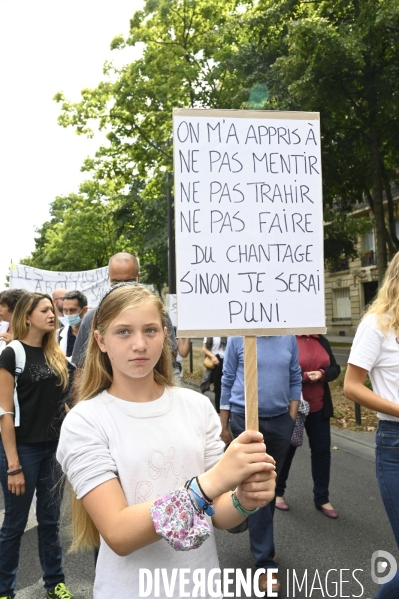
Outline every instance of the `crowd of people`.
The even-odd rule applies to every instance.
[[[0,532],[0,599],[14,598],[21,540],[33,500],[36,508],[40,560],[47,599],[69,599],[74,596],[65,583],[60,536],[60,509],[66,478],[72,487],[73,548],[96,549],[95,599],[108,599],[117,587],[120,597],[138,598],[140,568],[203,568],[208,571],[218,565],[212,525],[235,533],[248,528],[260,591],[280,591],[280,579],[269,571],[276,567],[273,522],[275,507],[283,512],[289,510],[287,482],[304,426],[309,441],[314,505],[325,517],[335,520],[340,515],[330,501],[331,436],[329,423],[334,411],[329,385],[341,372],[327,339],[321,335],[258,336],[257,340],[259,431],[245,431],[244,338],[204,337],[202,350],[207,364],[201,386],[203,394],[213,384],[215,409],[207,398],[181,385],[181,360],[189,353],[190,339],[178,339],[161,299],[140,281],[139,261],[131,254],[119,253],[109,258],[109,288],[97,307],[90,309],[84,292],[58,289],[51,295],[10,288],[0,293],[0,480],[4,496],[5,513]],[[346,397],[378,412],[376,467],[381,496],[399,547],[398,459],[392,449],[398,449],[399,415],[399,307],[399,254],[390,263],[383,285],[359,326],[350,355],[345,380]],[[380,588],[378,599],[398,598],[399,576]],[[364,385],[369,374],[373,390]]]

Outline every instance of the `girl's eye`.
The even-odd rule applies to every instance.
[[[146,333],[148,334],[152,334],[157,333],[157,329],[155,328],[149,327],[151,328],[146,329]]]
[[[122,336],[126,336],[124,335],[128,334],[129,331],[125,329],[117,331],[117,334]]]

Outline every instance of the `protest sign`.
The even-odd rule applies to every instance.
[[[87,296],[89,307],[96,307],[105,293],[109,285],[108,278],[108,266],[92,270],[71,272],[48,271],[20,264],[11,264],[10,271],[10,288],[19,288],[51,295],[54,290],[63,288],[69,291],[77,289]]]
[[[174,114],[174,146],[176,271],[179,336],[226,335],[275,335],[325,332],[322,192],[319,113],[185,109],[175,109]]]

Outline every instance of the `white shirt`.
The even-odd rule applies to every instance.
[[[394,330],[386,329],[384,332],[379,328],[376,316],[372,314],[365,317],[360,323],[355,336],[348,361],[349,363],[364,369],[368,371],[374,392],[383,398],[399,405],[399,340],[396,336]],[[399,421],[399,418],[378,412],[377,415],[379,419],[386,420]]]
[[[4,321],[0,321],[0,332],[7,332],[9,328],[9,322]],[[4,340],[0,340],[0,353],[4,350],[7,345],[5,341]]]
[[[219,354],[220,358],[224,358],[225,351],[225,347],[221,348],[221,337],[213,337],[213,344],[211,350],[210,350],[215,356]],[[206,337],[205,336],[203,343],[205,344],[208,338]]]
[[[220,440],[220,420],[208,398],[188,389],[172,388],[166,390],[160,398],[151,402],[139,403],[126,401],[113,396],[104,391],[93,399],[80,402],[67,415],[62,426],[57,458],[68,477],[79,499],[99,485],[114,478],[118,478],[129,505],[134,505],[158,498],[173,490],[183,486],[186,481],[210,468],[220,459],[225,445]],[[108,599],[117,595],[119,599],[135,599],[139,597],[139,570],[146,568],[154,572],[155,568],[166,568],[170,575],[172,568],[204,569],[208,572],[213,568],[219,568],[213,532],[200,548],[188,552],[176,551],[163,539],[124,557],[117,556],[102,538],[96,570],[94,589],[94,599]],[[167,598],[162,584],[159,597]],[[177,584],[174,594],[167,596],[179,597]]]

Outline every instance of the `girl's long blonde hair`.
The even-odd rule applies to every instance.
[[[380,329],[385,333],[388,329],[392,329],[399,335],[399,253],[397,253],[391,261],[385,274],[384,279],[376,297],[366,311],[363,317],[372,314],[376,315],[378,324]]]
[[[35,292],[25,292],[18,301],[13,312],[11,323],[13,333],[12,334],[14,340],[22,340],[26,338],[29,331],[28,322],[28,318],[38,305],[41,300],[46,299],[50,301],[52,306],[52,310],[54,314],[55,322],[54,330],[50,332],[45,333],[42,340],[42,345],[46,362],[51,371],[59,378],[59,384],[65,390],[68,384],[68,376],[67,361],[65,355],[59,346],[57,339],[58,320],[52,299],[49,295]]]
[[[94,333],[97,329],[102,337],[111,323],[125,310],[138,307],[151,302],[156,308],[160,316],[162,327],[166,327],[166,313],[165,308],[160,298],[144,285],[131,283],[117,285],[103,298],[94,316],[88,343],[84,368],[80,379],[78,393],[78,401],[89,400],[110,387],[113,379],[112,367],[107,354],[101,351],[95,338]],[[72,530],[73,536],[71,550],[89,549],[100,545],[99,533],[80,500],[72,492]],[[155,382],[165,387],[172,387],[172,364],[169,338],[166,334],[161,355],[154,369],[154,378]]]

